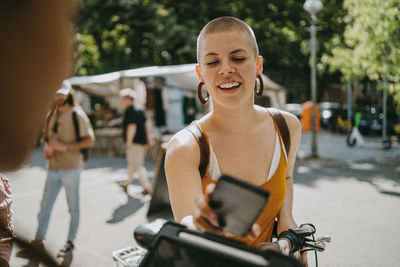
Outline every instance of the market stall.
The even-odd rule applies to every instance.
[[[192,103],[198,116],[207,111],[210,107],[203,108],[195,99],[197,87],[199,82],[195,70],[196,64],[182,64],[184,65],[161,66],[155,66],[118,71],[104,74],[87,76],[77,76],[69,79],[78,92],[78,98],[80,102],[93,119],[97,141],[94,150],[95,154],[107,155],[111,156],[123,153],[121,130],[115,117],[123,112],[118,94],[121,89],[129,87],[135,90],[138,96],[134,103],[140,108],[145,109],[149,118],[155,122],[154,133],[155,137],[165,132],[174,132],[184,127],[188,120],[185,116],[185,103]],[[263,74],[264,93],[259,103],[263,105],[269,105],[278,108],[283,108],[286,101],[286,90]],[[166,112],[165,127],[157,126],[157,109]],[[155,77],[162,78],[162,86],[156,90],[156,81]],[[157,102],[157,97],[163,100]]]

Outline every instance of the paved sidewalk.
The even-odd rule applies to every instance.
[[[72,259],[65,259],[66,266],[102,267],[115,266],[111,256],[112,251],[134,244],[133,239],[133,229],[138,225],[146,221],[145,216],[149,199],[137,193],[142,189],[135,180],[129,191],[130,197],[123,193],[117,182],[125,180],[125,158],[108,158],[92,157],[86,165],[81,177],[81,217],[76,246]],[[38,211],[46,176],[45,163],[41,155],[41,149],[36,149],[29,163],[22,169],[16,172],[7,174],[10,179],[14,194],[14,201],[13,205],[15,226],[17,233],[28,239],[33,239],[37,225],[36,215]],[[63,189],[59,195],[54,207],[45,244],[47,249],[55,256],[66,240],[69,223],[69,216]],[[33,267],[38,265],[13,256],[11,266],[28,266]],[[14,248],[14,254],[20,249]],[[64,262],[61,257],[58,262]],[[71,261],[70,265],[66,264]]]
[[[346,136],[324,132],[318,133],[318,151],[320,158],[315,160],[306,159],[311,153],[311,132],[304,132],[298,154],[299,159],[296,164],[294,176],[294,212],[297,222],[311,222],[315,224],[319,235],[328,234],[332,235],[332,243],[327,248],[326,252],[319,254],[319,264],[324,267],[343,266],[400,266],[400,249],[398,224],[400,220],[400,147],[398,143],[394,143],[392,149],[386,151],[381,148],[380,137],[365,137],[366,143],[363,147],[347,147],[346,142]],[[310,266],[314,266],[313,258],[309,255]]]
[[[353,147],[349,147],[346,143],[347,136],[342,134],[334,134],[324,131],[317,132],[317,141],[318,153],[321,158],[326,160],[343,161],[352,161],[374,159],[378,158],[400,156],[400,144],[396,142],[393,142],[392,148],[387,150],[382,149],[381,138],[376,136],[371,137],[371,136],[364,137],[366,143],[361,147],[357,146]],[[305,158],[311,154],[311,132],[303,132],[302,135],[301,144],[298,151],[298,158]]]
[[[318,154],[322,159],[326,159],[338,161],[350,161],[372,159],[386,157],[400,156],[400,144],[396,142],[393,142],[392,148],[387,150],[382,149],[381,138],[376,136],[371,137],[371,136],[364,137],[366,143],[361,147],[357,146],[353,147],[349,147],[346,143],[346,135],[340,134],[334,134],[322,131],[317,133]],[[301,144],[298,153],[298,158],[305,158],[311,154],[311,132],[302,132]]]

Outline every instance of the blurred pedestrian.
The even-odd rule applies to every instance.
[[[183,98],[183,106],[182,104],[184,119],[184,124],[187,125],[194,121],[196,117],[198,110],[195,97],[194,97],[193,93],[186,92],[186,93]]]
[[[357,145],[361,147],[364,146],[365,142],[359,130],[359,126],[362,116],[361,112],[357,112],[354,117],[354,126],[347,139],[347,144],[352,147],[353,146]]]
[[[46,123],[43,136],[44,144],[43,154],[48,164],[48,173],[38,216],[38,226],[35,238],[31,243],[39,247],[44,247],[43,241],[45,238],[53,206],[60,190],[64,186],[70,214],[71,215],[69,231],[67,241],[60,253],[66,253],[71,252],[74,248],[74,241],[77,233],[80,213],[79,208],[79,188],[80,174],[84,164],[84,157],[82,150],[86,149],[94,145],[94,133],[89,120],[82,108],[76,104],[75,96],[69,81],[64,81],[62,88],[57,91],[55,107],[49,114]]]
[[[154,78],[154,85],[153,89],[154,93],[154,106],[155,124],[161,134],[163,134],[167,133],[166,120],[166,111],[168,108],[169,103],[168,102],[168,92],[165,88],[165,78],[158,76]]]
[[[127,181],[121,184],[121,185],[126,193],[128,191],[128,187],[133,181],[136,173],[144,189],[142,194],[152,194],[151,185],[148,179],[147,171],[144,165],[147,145],[152,145],[152,140],[150,136],[150,132],[148,122],[146,121],[146,117],[143,111],[135,108],[134,103],[136,96],[136,92],[129,88],[126,88],[120,91],[121,102],[125,110],[123,120],[123,138],[126,145],[126,156],[128,167],[128,177]]]

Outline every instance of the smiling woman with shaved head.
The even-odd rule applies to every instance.
[[[271,240],[275,222],[277,221],[278,234],[291,228],[295,228],[296,224],[292,216],[293,190],[292,175],[301,134],[301,128],[298,119],[291,114],[273,109],[266,109],[254,104],[254,98],[262,95],[262,81],[263,59],[259,54],[256,38],[252,29],[244,22],[234,17],[220,17],[209,22],[200,32],[197,43],[197,63],[196,70],[199,80],[198,94],[200,102],[204,104],[208,101],[212,101],[212,111],[175,135],[168,144],[165,166],[171,203],[175,219],[193,229],[218,233],[243,242],[250,246],[262,248]],[[241,238],[224,233],[222,228],[218,226],[218,215],[208,204],[210,193],[222,172],[269,191],[270,195],[269,201],[246,237]],[[283,251],[289,250],[289,243],[285,240],[280,240],[280,246]],[[286,134],[280,131],[282,119],[286,129]],[[306,257],[304,253],[301,260],[306,263]],[[291,140],[291,145],[284,140]],[[279,116],[280,122],[276,121]]]

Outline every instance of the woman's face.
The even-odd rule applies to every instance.
[[[245,32],[239,31],[228,31],[208,34],[204,36],[199,49],[199,64],[196,69],[200,81],[204,83],[212,99],[214,106],[220,106],[229,109],[237,108],[243,105],[253,105],[255,81],[257,76],[262,73],[262,57],[256,57],[248,40],[248,36]]]

